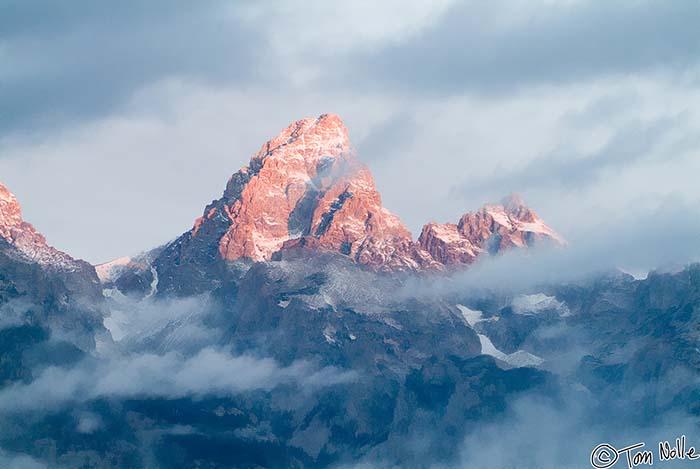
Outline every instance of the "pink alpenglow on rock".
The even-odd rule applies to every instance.
[[[316,119],[300,120],[286,128],[278,136],[267,142],[251,160],[250,165],[240,171],[253,173],[242,192],[240,198],[224,208],[231,221],[231,226],[221,240],[219,247],[222,257],[229,259],[245,257],[258,261],[267,260],[282,247],[283,243],[295,235],[289,225],[290,218],[299,205],[310,192],[324,193],[330,189],[334,182],[329,175],[355,158],[351,150],[346,129],[338,117],[334,115],[324,115]]]
[[[551,241],[557,244],[565,244],[564,239],[552,229],[516,195],[511,195],[498,204],[488,204],[477,212],[464,214],[457,224],[448,223],[440,224],[431,223],[424,226],[418,242],[423,249],[430,253],[432,257],[443,265],[472,264],[481,253],[497,254],[511,248],[526,248],[541,242]]]
[[[305,119],[295,122],[265,144],[251,159],[249,164],[230,177],[222,198],[211,203],[190,230],[191,246],[216,246],[219,256],[226,260],[249,259],[255,261],[266,261],[283,256],[288,249],[318,250],[338,252],[359,263],[381,271],[416,271],[441,269],[450,265],[471,264],[483,251],[496,252],[511,247],[527,247],[540,238],[561,239],[521,202],[513,198],[499,205],[488,206],[475,214],[467,214],[456,224],[429,224],[424,227],[417,243],[399,217],[385,209],[368,167],[361,163],[350,143],[347,129],[337,115],[325,114],[313,119]]]
[[[396,215],[384,208],[369,169],[359,161],[349,141],[347,130],[339,117],[332,114],[324,114],[317,118],[297,121],[268,142],[251,159],[250,163],[231,178],[223,199],[210,206],[203,217],[195,222],[192,235],[199,236],[203,225],[223,211],[229,227],[218,241],[220,257],[229,260],[247,258],[256,261],[270,260],[280,250],[303,248],[341,252],[358,262],[382,270],[415,270],[435,262],[414,243],[410,232]]]
[[[34,227],[22,219],[21,207],[15,196],[0,182],[0,238],[11,247],[22,257],[27,260],[38,263],[44,267],[68,271],[75,271],[83,269],[87,264],[81,261],[76,260],[67,254],[48,245],[43,235],[36,231]]]

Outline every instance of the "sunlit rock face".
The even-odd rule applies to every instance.
[[[413,243],[411,234],[398,217],[384,208],[369,169],[359,161],[349,142],[347,130],[338,115],[326,114],[317,118],[297,121],[265,144],[251,159],[250,163],[231,177],[222,198],[206,208],[204,216],[196,221],[192,231],[192,237],[199,237],[202,229],[225,220],[227,228],[217,241],[221,259],[232,260],[246,258],[255,261],[269,260],[282,249],[307,248],[339,252],[360,263],[382,270],[415,270],[435,264],[432,258]]]
[[[184,295],[215,289],[231,265],[280,260],[290,255],[312,256],[325,251],[346,257],[359,265],[381,272],[433,272],[470,264],[482,253],[497,253],[512,247],[527,247],[544,238],[560,241],[560,237],[519,200],[512,197],[500,204],[487,206],[475,214],[465,214],[457,224],[427,224],[416,242],[400,218],[385,208],[370,171],[358,158],[350,142],[347,129],[338,115],[324,114],[317,118],[303,119],[292,124],[262,146],[248,164],[230,177],[221,198],[211,202],[189,230],[172,242],[148,253],[136,262],[119,261],[100,267],[99,271],[107,282],[144,295],[157,291],[174,291]]]
[[[478,211],[467,213],[461,217],[457,224],[450,223],[442,224],[430,223],[424,226],[418,241],[421,248],[429,253],[439,263],[446,266],[473,263],[482,253],[497,254],[511,248],[527,248],[539,242],[548,241],[558,244],[565,244],[564,239],[552,229],[516,195],[511,195],[498,204],[488,204]]]
[[[314,228],[319,231],[319,226],[311,226],[321,199],[338,184],[338,180],[353,169],[349,167],[354,160],[345,128],[337,116],[325,115],[315,119],[301,120],[289,126],[276,137],[266,143],[258,153],[252,157],[250,164],[239,172],[249,177],[239,196],[233,203],[224,205],[224,209],[232,224],[220,241],[219,248],[223,258],[231,260],[246,257],[256,261],[269,260],[274,252],[278,251],[286,240],[306,234]],[[342,206],[344,199],[337,203]]]
[[[415,271],[440,269],[447,265],[472,263],[482,251],[499,252],[510,247],[527,247],[540,238],[561,239],[515,196],[499,205],[489,205],[477,213],[464,215],[458,224],[429,224],[425,226],[418,242],[414,242],[410,232],[398,217],[384,208],[369,169],[359,161],[350,143],[347,130],[338,115],[326,114],[314,119],[306,119],[295,122],[265,144],[251,159],[250,163],[231,177],[222,198],[207,207],[203,216],[195,222],[190,236],[204,238],[216,233],[209,243],[216,243],[220,257],[226,260],[249,259],[255,261],[265,261],[284,255],[280,251],[298,249],[333,251],[348,256],[356,262],[381,271]]]
[[[475,261],[478,255],[482,252],[481,248],[473,243],[459,231],[458,225],[450,223],[441,224],[433,223],[427,223],[423,228],[418,241],[419,245],[433,257],[438,262],[442,265],[465,264],[469,264]]]
[[[36,231],[34,227],[22,218],[21,206],[14,195],[7,187],[0,183],[0,237],[20,255],[30,261],[40,263],[44,268],[68,271],[79,271],[90,267],[87,263],[73,259],[71,256],[48,245],[43,235]]]

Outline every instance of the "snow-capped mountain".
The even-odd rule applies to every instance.
[[[563,239],[521,201],[513,196],[499,205],[488,205],[478,212],[464,215],[457,224],[427,224],[416,242],[400,218],[384,207],[368,167],[361,163],[349,140],[348,131],[337,115],[325,114],[315,118],[298,120],[263,145],[246,166],[230,177],[221,198],[210,203],[188,231],[171,243],[137,260],[122,259],[98,267],[98,273],[108,282],[118,282],[128,288],[142,290],[159,278],[160,288],[188,293],[199,291],[197,285],[210,283],[233,262],[268,261],[284,258],[291,251],[302,251],[308,256],[321,252],[335,252],[375,271],[390,272],[402,271],[429,272],[471,263],[481,254],[496,254],[511,248],[525,248],[544,238],[561,244]]]

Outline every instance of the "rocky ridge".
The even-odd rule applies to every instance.
[[[369,169],[359,161],[350,143],[347,130],[339,117],[332,114],[325,114],[315,119],[306,119],[295,122],[265,144],[251,159],[249,164],[230,178],[222,198],[207,206],[203,216],[196,220],[189,236],[216,246],[220,258],[229,261],[241,259],[264,261],[282,257],[286,250],[299,249],[333,251],[347,256],[358,263],[379,271],[409,271],[438,270],[450,265],[471,263],[482,253],[494,254],[513,247],[526,247],[546,238],[562,244],[562,239],[519,199],[513,196],[499,205],[488,205],[476,213],[465,214],[457,224],[426,224],[417,243],[400,218],[384,208]]]
[[[439,224],[430,222],[424,226],[418,240],[419,246],[430,254],[436,261],[445,266],[471,264],[482,254],[496,254],[512,248],[526,248],[542,242],[551,241],[558,244],[565,244],[565,240],[550,227],[516,195],[512,194],[498,204],[489,204],[477,211],[464,214],[456,224],[452,223]]]
[[[245,258],[255,261],[271,260],[281,249],[310,248],[340,252],[360,263],[382,270],[417,270],[434,264],[432,258],[413,243],[411,234],[398,217],[384,208],[369,169],[359,161],[350,144],[347,130],[338,116],[327,114],[315,119],[306,119],[295,122],[266,144],[252,158],[249,164],[231,177],[222,198],[208,206],[203,217],[196,221],[191,233],[193,237],[203,236],[201,229],[225,220],[226,230],[216,241],[221,258],[229,261]]]
[[[30,356],[48,347],[58,360],[64,354],[52,348],[57,347],[72,356],[95,348],[97,336],[103,336],[102,288],[94,268],[87,262],[75,259],[69,255],[48,245],[44,237],[30,224],[23,220],[20,205],[15,197],[4,185],[0,184],[0,313],[0,331],[3,336],[0,353],[3,357],[16,356],[17,360],[6,358],[0,366],[0,383],[31,376]]]
[[[22,216],[21,207],[15,196],[7,187],[0,183],[0,238],[15,250],[14,253],[28,261],[37,263],[47,269],[56,269],[64,271],[80,271],[91,267],[86,262],[74,259],[69,255],[48,245],[44,236],[40,233],[29,223],[23,220]]]
[[[97,267],[97,274],[104,284],[119,284],[117,288],[151,294],[158,288],[188,294],[206,290],[223,277],[231,262],[253,262],[279,260],[293,253],[335,252],[375,271],[390,272],[433,272],[471,264],[480,256],[497,254],[512,248],[525,248],[542,241],[565,242],[517,197],[512,196],[499,204],[487,205],[477,212],[464,214],[457,223],[427,223],[416,242],[400,218],[385,208],[370,171],[358,158],[350,143],[346,127],[337,115],[325,114],[315,118],[299,120],[265,143],[248,164],[230,177],[221,198],[211,202],[189,230],[172,242],[136,258],[123,258]],[[22,219],[20,206],[12,193],[0,184],[0,238],[13,248],[16,255],[39,264],[44,268],[65,271],[92,271],[92,267],[48,245],[42,235]]]

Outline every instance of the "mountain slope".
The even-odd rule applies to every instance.
[[[206,207],[204,216],[198,219],[190,233],[192,238],[202,237],[212,244],[216,244],[221,258],[230,261],[245,258],[254,261],[271,260],[274,254],[282,249],[306,246],[343,253],[358,262],[382,270],[418,269],[432,261],[413,244],[410,232],[397,217],[384,208],[368,168],[360,163],[350,145],[347,130],[338,116],[326,114],[317,118],[297,121],[265,144],[259,152],[251,158],[250,164],[231,177],[222,198]]]
[[[0,184],[0,306],[3,324],[10,328],[4,331],[7,335],[12,328],[30,328],[44,341],[49,336],[56,339],[67,340],[85,351],[95,347],[95,333],[103,331],[100,307],[102,299],[100,282],[92,266],[48,245],[44,237],[22,218],[21,208],[16,198],[4,185]],[[11,346],[7,340],[4,346]]]
[[[466,214],[458,224],[426,224],[417,243],[399,218],[384,207],[369,169],[359,161],[350,143],[347,130],[339,117],[332,114],[325,114],[313,119],[303,119],[292,124],[262,146],[246,166],[231,176],[221,197],[208,205],[191,229],[172,242],[137,259],[123,259],[98,268],[104,284],[118,286],[121,290],[146,295],[154,284],[161,291],[171,291],[184,295],[210,290],[219,285],[227,270],[238,264],[244,271],[248,263],[283,259],[290,251],[301,251],[310,257],[319,252],[335,252],[377,272],[429,272],[471,263],[482,253],[494,254],[513,247],[527,247],[544,238],[560,242],[561,238],[521,202],[512,198],[503,205],[486,207],[476,214]]]
[[[0,207],[0,424],[2,450],[29,454],[54,467],[323,467],[361,462],[380,467],[548,467],[578,467],[588,463],[589,436],[640,435],[680,416],[697,422],[700,267],[694,266],[673,274],[652,274],[643,281],[617,273],[563,285],[532,286],[524,290],[468,288],[453,271],[479,258],[544,242],[565,242],[516,196],[462,216],[457,224],[427,224],[416,242],[398,218],[384,209],[368,169],[357,161],[339,118],[328,115],[295,123],[265,145],[247,166],[232,176],[221,198],[211,203],[191,229],[171,243],[141,255],[98,266],[99,286],[94,269],[50,247],[22,217],[16,199],[5,189]],[[95,348],[95,337],[102,332],[101,302],[111,309],[107,324],[115,334],[108,347]],[[503,464],[485,463],[473,448],[495,448]],[[528,451],[507,451],[512,441]],[[543,421],[554,428],[542,434]],[[128,298],[111,289],[138,295]]]
[[[23,220],[20,205],[15,196],[0,182],[0,238],[10,245],[18,255],[31,262],[36,262],[46,269],[70,272],[83,272],[89,275],[93,269],[87,262],[76,260],[67,254],[48,245],[44,236],[37,232],[31,224]]]

